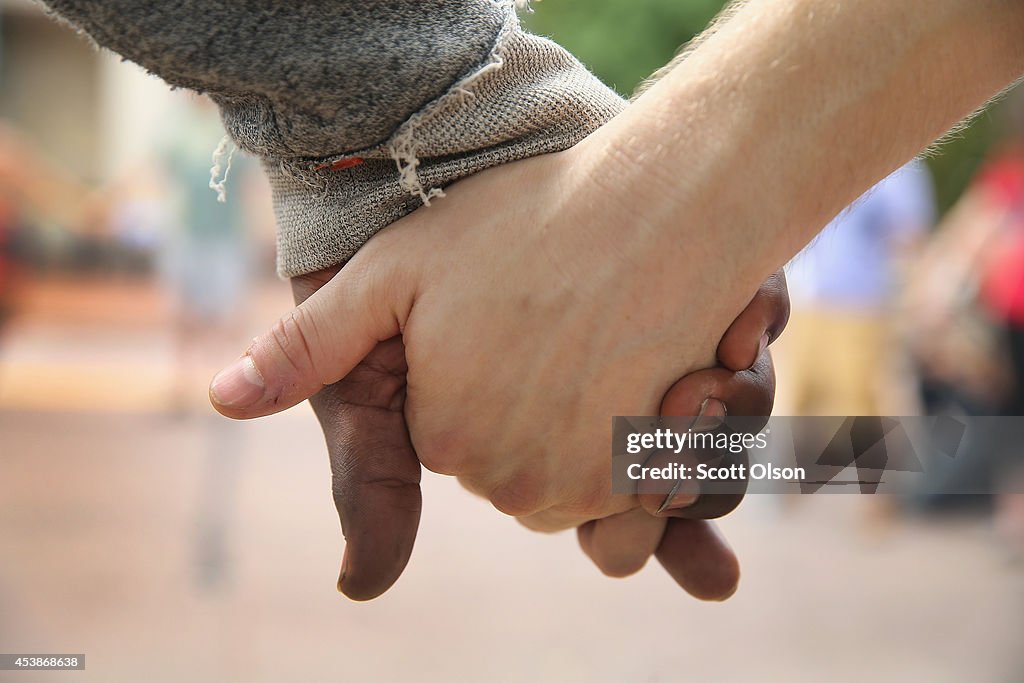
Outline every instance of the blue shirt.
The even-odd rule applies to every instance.
[[[888,176],[837,216],[816,239],[786,266],[793,308],[853,309],[871,311],[884,308],[895,292],[894,257],[901,247],[929,230],[935,219],[934,195],[929,173],[922,162],[915,160]]]

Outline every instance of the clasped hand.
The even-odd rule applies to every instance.
[[[479,173],[449,188],[447,198],[402,219],[373,237],[341,271],[299,278],[293,283],[300,304],[253,344],[239,361],[215,377],[210,396],[218,410],[233,418],[249,418],[278,412],[312,396],[331,451],[335,497],[348,543],[338,588],[354,599],[372,599],[392,584],[408,561],[420,512],[419,465],[452,476],[534,530],[553,531],[578,526],[581,546],[603,571],[617,576],[635,572],[655,553],[675,579],[696,597],[718,599],[733,593],[739,576],[735,557],[707,521],[680,519],[693,497],[670,500],[610,493],[610,418],[615,415],[720,413],[768,415],[775,385],[766,343],[779,335],[788,311],[783,277],[773,276],[741,313],[715,296],[714,267],[707,255],[688,253],[686,240],[641,216],[629,200],[592,182],[593,148],[582,145],[562,153],[525,160]]]

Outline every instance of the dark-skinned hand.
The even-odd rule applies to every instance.
[[[392,586],[407,565],[415,541],[422,502],[420,486],[421,467],[411,443],[404,416],[406,360],[400,336],[382,342],[344,379],[325,388],[309,400],[323,428],[331,462],[333,495],[346,543],[337,589],[353,600],[372,600]],[[741,496],[705,496],[676,509],[666,506],[665,496],[640,496],[640,508],[583,524],[577,529],[581,547],[604,573],[622,577],[640,570],[652,553],[680,586],[699,599],[722,600],[735,592],[739,578],[738,560],[708,518],[724,515],[739,504]],[[780,335],[788,319],[789,305],[784,275],[780,271],[770,278],[723,336],[717,351],[719,367],[694,372],[676,382],[664,397],[661,414],[687,416],[727,414],[761,416],[770,414],[775,390],[773,366],[767,346]],[[334,276],[336,268],[292,279],[295,302],[301,302]]]

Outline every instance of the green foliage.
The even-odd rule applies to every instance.
[[[534,3],[534,14],[526,15],[524,22],[531,31],[551,37],[583,61],[597,76],[620,93],[628,96],[642,80],[671,59],[678,49],[704,28],[724,4],[723,0],[547,0]]]
[[[1003,127],[1000,113],[1005,103],[997,103],[981,114],[964,129],[952,136],[938,149],[938,153],[929,156],[926,160],[933,177],[938,208],[941,213],[948,211],[967,187],[975,172],[985,159],[989,149],[1001,139]]]

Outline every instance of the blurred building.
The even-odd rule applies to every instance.
[[[116,177],[144,155],[158,127],[158,123],[173,95],[163,82],[134,65],[124,63],[112,53],[98,50],[85,38],[54,22],[36,5],[26,0],[0,0],[0,117],[10,122],[38,142],[44,152],[56,162],[92,182],[101,182]]]

